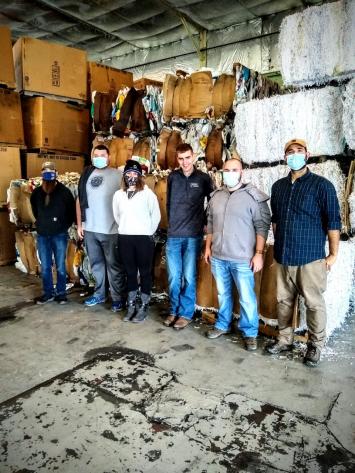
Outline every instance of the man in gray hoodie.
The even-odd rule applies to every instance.
[[[207,236],[205,254],[206,263],[211,262],[212,272],[216,282],[218,294],[219,308],[217,320],[213,329],[207,332],[207,338],[216,338],[230,331],[232,319],[233,301],[233,280],[239,293],[240,307],[239,329],[242,333],[247,351],[255,350],[257,346],[256,338],[258,333],[258,317],[257,302],[254,287],[254,273],[262,270],[264,247],[271,221],[270,211],[267,202],[269,197],[252,185],[242,183],[243,166],[240,159],[233,158],[225,162],[223,170],[224,187],[212,193],[208,211]]]

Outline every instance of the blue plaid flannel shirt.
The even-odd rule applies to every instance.
[[[279,180],[272,185],[271,199],[272,221],[276,226],[274,256],[277,262],[286,266],[301,266],[316,260],[325,258],[325,243],[328,230],[341,230],[341,222],[339,205],[335,189],[332,183],[326,179],[313,173],[309,171],[292,183],[291,173],[286,177]]]

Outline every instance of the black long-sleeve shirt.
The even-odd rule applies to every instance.
[[[204,203],[206,196],[208,198],[213,189],[212,181],[208,174],[195,169],[191,175],[186,178],[181,169],[171,172],[168,178],[167,193],[167,209],[169,225],[168,228],[168,236],[173,237],[195,237],[203,235],[203,228],[207,221],[204,207]]]
[[[45,236],[50,236],[66,232],[71,225],[75,222],[76,215],[74,198],[69,189],[59,182],[58,181],[53,191],[49,195],[48,193],[49,199],[48,205],[45,205],[45,200],[47,195],[41,187],[36,188],[31,195],[31,204],[33,213],[36,220],[36,226],[38,234]]]

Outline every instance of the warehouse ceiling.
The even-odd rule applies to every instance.
[[[161,61],[173,56],[199,53],[205,47],[218,48],[227,43],[240,42],[277,33],[281,19],[289,12],[309,6],[324,3],[316,0],[274,0],[270,1],[260,0],[87,0],[83,1],[63,0],[0,0],[0,25],[10,26],[14,40],[21,36],[29,36],[84,49],[89,53],[89,59],[125,68],[138,67],[148,62]],[[207,31],[206,44],[203,39],[203,31]]]

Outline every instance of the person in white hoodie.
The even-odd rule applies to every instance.
[[[152,284],[152,269],[154,249],[154,241],[153,236],[158,226],[161,216],[157,197],[144,183],[142,175],[142,169],[139,163],[133,160],[127,160],[123,175],[124,179],[123,188],[117,191],[113,197],[113,214],[118,226],[119,250],[121,259],[127,273],[127,281],[128,297],[127,312],[123,320],[136,323],[143,322],[147,316]],[[136,299],[138,288],[137,272],[139,272],[141,292],[141,305],[136,309]]]

